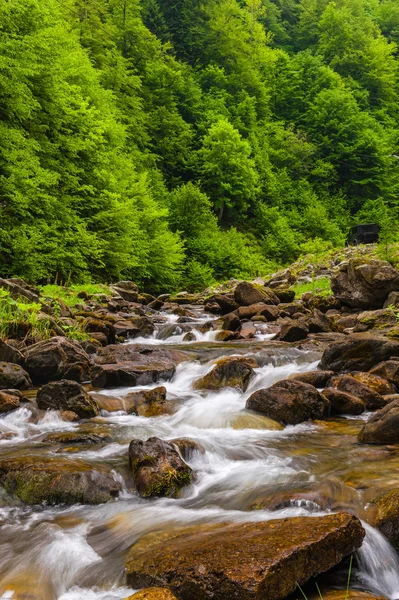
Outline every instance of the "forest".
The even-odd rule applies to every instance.
[[[307,250],[342,246],[352,223],[378,222],[386,235],[394,236],[399,204],[399,61],[399,3],[395,0],[117,0],[1,0],[0,9],[0,277],[22,277],[33,283],[111,282],[125,277],[155,293],[180,289],[194,291],[231,277],[256,277],[291,262]]]

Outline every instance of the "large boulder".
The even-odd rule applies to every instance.
[[[256,316],[263,316],[268,321],[274,321],[278,318],[280,313],[279,309],[276,305],[270,304],[266,304],[262,302],[248,306],[240,306],[237,312],[240,319],[250,319]]]
[[[332,380],[331,386],[358,397],[365,402],[366,408],[370,410],[373,410],[381,408],[385,406],[386,402],[382,396],[371,388],[360,381],[349,375],[345,375]]]
[[[399,388],[399,360],[388,360],[380,363],[371,369],[370,373],[377,376],[381,377],[388,381],[392,384]]]
[[[375,524],[376,526],[397,550],[399,550],[399,488],[395,488],[378,495],[378,496],[371,501],[377,508],[377,514]]]
[[[248,306],[259,303],[272,304],[276,305],[279,304],[279,298],[271,289],[245,281],[241,281],[237,286],[234,292],[234,298],[239,306]]]
[[[325,388],[322,393],[331,404],[331,413],[340,415],[344,414],[353,415],[359,415],[365,412],[366,408],[366,403],[361,399],[354,395],[335,388]]]
[[[349,374],[353,377],[353,378],[367,386],[382,396],[396,394],[396,387],[385,378],[371,373],[363,372],[353,372]]]
[[[98,467],[94,467],[82,461],[73,461],[56,458],[44,458],[24,457],[8,459],[0,461],[0,484],[10,494],[18,498],[23,502],[29,504],[74,504],[78,503],[91,504],[98,504],[106,502],[119,494],[120,486],[108,472]]]
[[[23,356],[21,352],[16,348],[15,348],[0,338],[0,362],[7,362],[17,364],[23,364]]]
[[[39,384],[48,382],[54,380],[68,379],[80,382],[88,378],[90,358],[77,342],[63,337],[53,337],[51,339],[39,342],[29,347],[24,354],[24,361],[25,367],[34,382]]]
[[[0,392],[0,413],[6,413],[19,408],[22,397],[22,394],[17,390],[4,390]]]
[[[110,286],[112,291],[119,295],[123,300],[130,302],[136,303],[138,300],[138,288],[136,284],[130,281],[120,281],[115,284]]]
[[[250,358],[233,357],[219,360],[210,372],[195,382],[193,387],[197,389],[218,390],[225,387],[237,387],[243,391],[247,389],[250,381],[255,374],[254,369],[258,366],[255,360]]]
[[[376,444],[399,444],[399,398],[389,403],[383,408],[371,416],[359,433],[358,437],[359,443]]]
[[[399,342],[390,341],[383,338],[376,337],[365,334],[355,334],[347,337],[345,340],[332,343],[325,351],[318,367],[322,370],[331,370],[336,372],[347,373],[353,371],[369,371],[376,365],[381,362],[389,360],[392,357],[399,357]]]
[[[172,443],[166,442],[153,436],[146,441],[136,439],[131,442],[129,448],[129,465],[132,472],[135,487],[140,496],[145,497],[162,496],[171,497],[175,497],[181,488],[191,483],[193,476],[192,470],[183,460],[175,447]]]
[[[278,337],[281,341],[288,342],[294,342],[304,340],[308,336],[309,332],[309,328],[306,322],[302,320],[292,319],[294,320],[288,320],[283,323]]]
[[[335,295],[342,303],[355,308],[374,309],[382,308],[390,292],[395,291],[399,291],[399,273],[386,261],[369,259],[366,263],[358,260],[351,260],[342,264],[338,271],[332,275],[331,282],[331,287]]]
[[[63,380],[49,383],[40,388],[37,394],[36,400],[38,408],[45,410],[54,410],[71,411],[75,413],[81,418],[91,418],[97,415],[99,411],[97,406],[93,399],[89,396],[80,384],[71,380]]]
[[[278,382],[269,388],[258,390],[249,397],[246,404],[246,408],[260,413],[285,425],[294,425],[312,419],[321,419],[329,414],[330,405],[327,399],[320,394],[316,388],[311,385],[293,379],[289,379]]]
[[[205,599],[230,600],[282,600],[296,590],[297,584],[302,585],[312,577],[333,567],[345,557],[361,546],[365,534],[360,522],[356,517],[343,513],[319,517],[302,517],[273,520],[265,522],[238,524],[223,524],[195,526],[163,534],[159,532],[147,535],[134,545],[126,560],[127,584],[138,587],[155,585],[168,587],[182,600]]]
[[[331,379],[335,374],[333,371],[326,371],[317,370],[313,371],[310,371],[303,373],[294,374],[289,377],[291,379],[295,379],[302,382],[313,386],[317,388],[322,388],[326,387]]]
[[[230,313],[234,311],[238,308],[238,304],[234,299],[233,295],[221,294],[216,294],[212,300],[216,302],[219,306],[222,314],[226,314]]]
[[[167,380],[173,377],[177,365],[185,360],[193,359],[191,354],[180,351],[151,347],[146,347],[135,345],[115,345],[100,349],[94,360],[95,363],[91,371],[92,383],[94,387],[112,387],[146,385],[162,380]]]
[[[0,362],[0,389],[28,389],[32,387],[32,383],[28,373],[19,365],[14,363]]]

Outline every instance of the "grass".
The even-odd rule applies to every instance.
[[[84,298],[77,296],[82,292],[88,295],[103,294],[109,295],[111,292],[110,288],[106,285],[100,284],[76,284],[65,287],[55,285],[49,285],[43,286],[39,289],[44,300],[61,300],[69,307],[73,308],[79,304],[84,303]]]
[[[352,570],[353,556],[354,555],[351,555],[348,573],[347,584],[346,589],[345,596],[344,600],[348,600],[349,596],[349,589]],[[316,581],[315,584],[320,600],[323,600],[323,596],[317,583]],[[302,594],[305,600],[308,600],[307,596],[298,583],[295,583]]]
[[[311,292],[320,296],[328,296],[332,294],[331,286],[331,282],[329,277],[320,277],[322,278],[315,279],[310,282],[306,283],[298,283],[290,288],[295,291],[295,297],[300,298],[303,294],[307,292]]]

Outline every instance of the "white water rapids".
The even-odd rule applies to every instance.
[[[266,359],[245,393],[226,388],[218,392],[200,392],[193,389],[193,382],[211,369],[216,359],[206,360],[207,351],[219,348],[219,356],[225,355],[224,346],[212,342],[212,331],[199,340],[208,344],[201,352],[205,360],[182,363],[171,381],[162,383],[167,389],[168,398],[175,399],[179,409],[172,415],[148,418],[118,413],[104,413],[90,424],[90,431],[103,430],[112,435],[112,442],[99,448],[87,446],[74,449],[73,456],[112,467],[116,478],[121,482],[127,470],[127,450],[130,439],[157,436],[165,440],[182,437],[196,441],[205,448],[205,454],[196,451],[188,462],[197,474],[197,480],[177,499],[142,500],[126,488],[118,500],[98,506],[48,507],[26,507],[17,502],[12,506],[3,502],[0,491],[0,600],[19,599],[29,592],[33,600],[122,600],[134,591],[125,586],[123,565],[128,549],[143,534],[172,527],[202,523],[258,521],[301,515],[315,516],[341,507],[363,517],[363,501],[356,489],[345,483],[358,477],[356,469],[366,450],[360,449],[353,456],[354,420],[338,419],[340,430],[324,429],[320,424],[304,424],[279,430],[273,429],[267,419],[243,410],[250,394],[292,374],[316,368],[319,358],[315,353],[292,349],[271,359]],[[12,433],[14,438],[0,440],[0,456],[48,453],[60,456],[71,456],[66,449],[56,450],[42,443],[43,434],[56,431],[76,431],[83,426],[78,423],[66,423],[55,413],[32,415],[30,408],[21,408],[0,419],[0,433]],[[379,532],[365,523],[366,537],[355,564],[352,585],[393,599],[399,598],[399,564],[397,554]],[[147,344],[182,344],[182,335],[161,341],[155,337],[145,340]],[[123,396],[138,387],[102,391],[106,395]],[[282,496],[273,509],[258,505],[263,500]],[[287,494],[292,494],[293,499],[287,502]],[[318,504],[318,497],[328,499]]]

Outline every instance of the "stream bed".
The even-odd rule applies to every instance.
[[[393,599],[399,598],[399,559],[392,547],[371,524],[373,514],[367,503],[375,490],[399,483],[399,460],[396,447],[357,445],[356,436],[369,414],[358,417],[343,417],[278,429],[265,417],[244,410],[246,399],[253,393],[293,374],[316,369],[321,353],[295,348],[270,352],[272,334],[261,328],[255,340],[229,343],[215,342],[215,331],[202,333],[194,327],[195,341],[183,342],[184,335],[176,328],[170,337],[163,337],[158,330],[153,337],[132,340],[137,343],[194,351],[196,359],[179,365],[171,381],[162,382],[175,406],[174,414],[148,418],[115,412],[77,423],[64,422],[57,412],[42,413],[27,405],[0,418],[0,433],[7,434],[0,442],[0,458],[47,455],[77,458],[112,469],[115,478],[122,483],[123,492],[117,500],[99,506],[29,507],[16,501],[12,504],[0,490],[0,600],[122,600],[135,591],[125,586],[124,563],[129,547],[144,534],[173,527],[204,523],[261,521],[283,517],[315,515],[344,510],[354,514],[364,521],[367,536],[354,564],[351,586]],[[163,439],[188,438],[202,445],[206,453],[194,452],[188,462],[197,475],[195,482],[176,499],[141,499],[132,491],[129,480],[127,451],[132,438],[146,439],[152,435]],[[193,390],[193,382],[211,369],[217,359],[236,354],[256,357],[260,365],[246,392],[228,388],[215,392]],[[92,446],[48,444],[42,441],[47,433],[68,432],[107,433],[113,441]],[[142,387],[101,390],[100,394],[121,397]],[[198,314],[198,326],[210,317]],[[169,314],[168,325],[173,325],[178,317]],[[337,572],[335,584],[340,586],[342,573]]]

